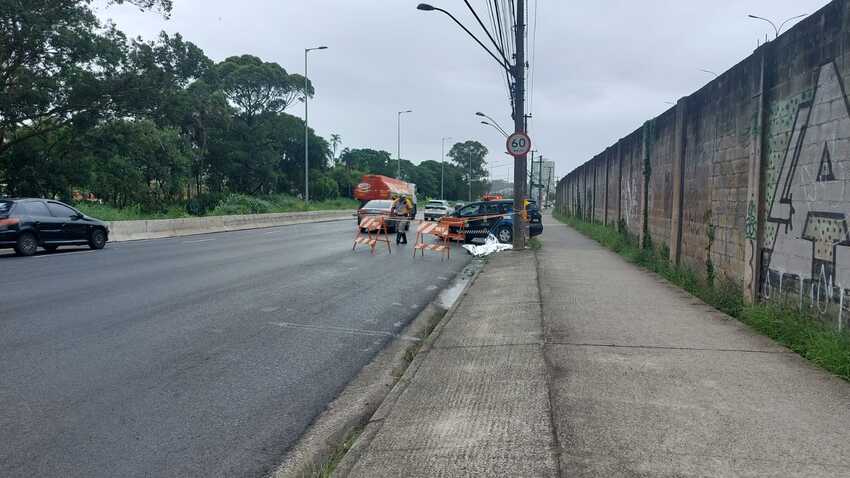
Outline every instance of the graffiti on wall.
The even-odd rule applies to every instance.
[[[825,311],[828,303],[839,301],[844,303],[844,286],[850,286],[850,234],[847,223],[850,216],[850,190],[846,189],[850,181],[850,111],[843,83],[835,64],[830,62],[820,68],[813,97],[810,101],[800,103],[797,109],[789,142],[778,169],[778,176],[771,195],[767,221],[772,227],[772,234],[766,238],[763,254],[763,296],[768,297],[777,289],[788,292],[797,288],[801,302],[805,296]]]

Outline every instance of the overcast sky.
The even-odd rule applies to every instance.
[[[112,18],[125,33],[151,39],[160,31],[179,32],[217,62],[231,55],[250,54],[281,64],[289,73],[303,73],[303,48],[326,44],[330,49],[310,53],[309,76],[317,91],[310,103],[310,125],[327,138],[332,132],[342,135],[344,147],[384,149],[396,155],[397,111],[413,109],[402,121],[402,157],[416,162],[440,159],[441,136],[482,141],[489,149],[494,178],[507,178],[511,171],[501,135],[480,123],[474,112],[485,111],[508,129],[511,123],[508,97],[500,67],[443,14],[416,11],[417,0],[176,0],[171,20],[127,6],[100,7],[101,18]],[[666,109],[669,103],[700,88],[713,78],[701,68],[721,73],[752,53],[758,39],[774,33],[770,24],[746,18],[749,13],[780,20],[821,8],[827,0],[527,0],[538,7],[530,133],[535,146],[545,157],[556,161],[558,178]],[[474,21],[461,0],[435,0],[430,3],[454,12],[472,29]],[[303,104],[297,104],[286,112],[303,117]],[[486,16],[485,0],[470,1]]]

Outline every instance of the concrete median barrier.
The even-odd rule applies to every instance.
[[[110,241],[117,242],[135,240],[172,237],[208,233],[271,227],[294,224],[351,219],[354,213],[353,209],[339,211],[318,211],[245,215],[218,216],[172,219],[129,221],[115,221],[109,222],[110,232]]]

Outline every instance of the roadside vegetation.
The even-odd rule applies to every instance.
[[[355,210],[359,203],[349,198],[329,199],[307,203],[297,198],[283,195],[256,197],[232,194],[222,196],[213,202],[205,196],[191,200],[184,204],[173,204],[152,212],[137,205],[124,208],[119,208],[110,205],[86,202],[78,203],[77,207],[85,214],[106,221],[170,219],[189,217],[276,213],[333,210]]]
[[[317,94],[309,79],[247,52],[217,61],[207,57],[203,49],[178,33],[163,32],[154,38],[130,37],[104,18],[114,8],[133,6],[169,17],[173,0],[71,0],[27,3],[24,9],[16,2],[0,2],[0,20],[7,26],[5,48],[0,48],[0,84],[0,196],[54,198],[79,205],[84,211],[102,219],[159,218],[235,213],[257,208],[269,212],[341,207],[349,207],[350,202],[333,202],[351,197],[363,174],[401,175],[402,179],[416,183],[419,197],[467,198],[470,174],[475,198],[488,189],[486,158],[488,149],[474,139],[453,144],[445,165],[431,159],[417,163],[395,159],[389,152],[367,148],[342,148],[343,138],[331,132],[326,139],[310,129],[305,139],[305,121],[291,112],[301,103]],[[319,203],[296,204],[305,192],[305,146],[309,145],[309,199]],[[104,206],[92,206],[81,198],[95,199]]]
[[[589,222],[555,212],[554,217],[624,257],[631,262],[657,273],[708,304],[737,319],[780,343],[814,363],[846,380],[850,380],[850,334],[838,331],[818,319],[810,309],[801,310],[779,302],[749,304],[745,303],[740,285],[729,279],[709,276],[709,280],[703,279],[694,269],[672,265],[669,259],[669,250],[652,246],[640,247],[637,239],[617,228]]]

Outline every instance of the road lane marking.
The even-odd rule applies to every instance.
[[[211,238],[207,239],[205,239],[189,241],[183,241],[183,244],[193,244],[207,242],[214,241],[217,239]]]
[[[429,291],[437,290],[439,287],[435,285],[431,285],[426,288]]]
[[[38,255],[32,256],[33,259],[48,258],[56,258],[65,256],[96,253],[102,251],[92,250],[86,251],[69,251],[65,252],[49,253]]]
[[[332,326],[323,326],[285,322],[269,322],[269,324],[284,328],[294,328],[324,332],[339,333],[351,335],[377,336],[380,337],[392,337],[407,341],[420,342],[420,338],[402,335],[390,332]]]
[[[261,312],[269,313],[274,312],[280,309],[280,307],[265,307],[260,309]]]

